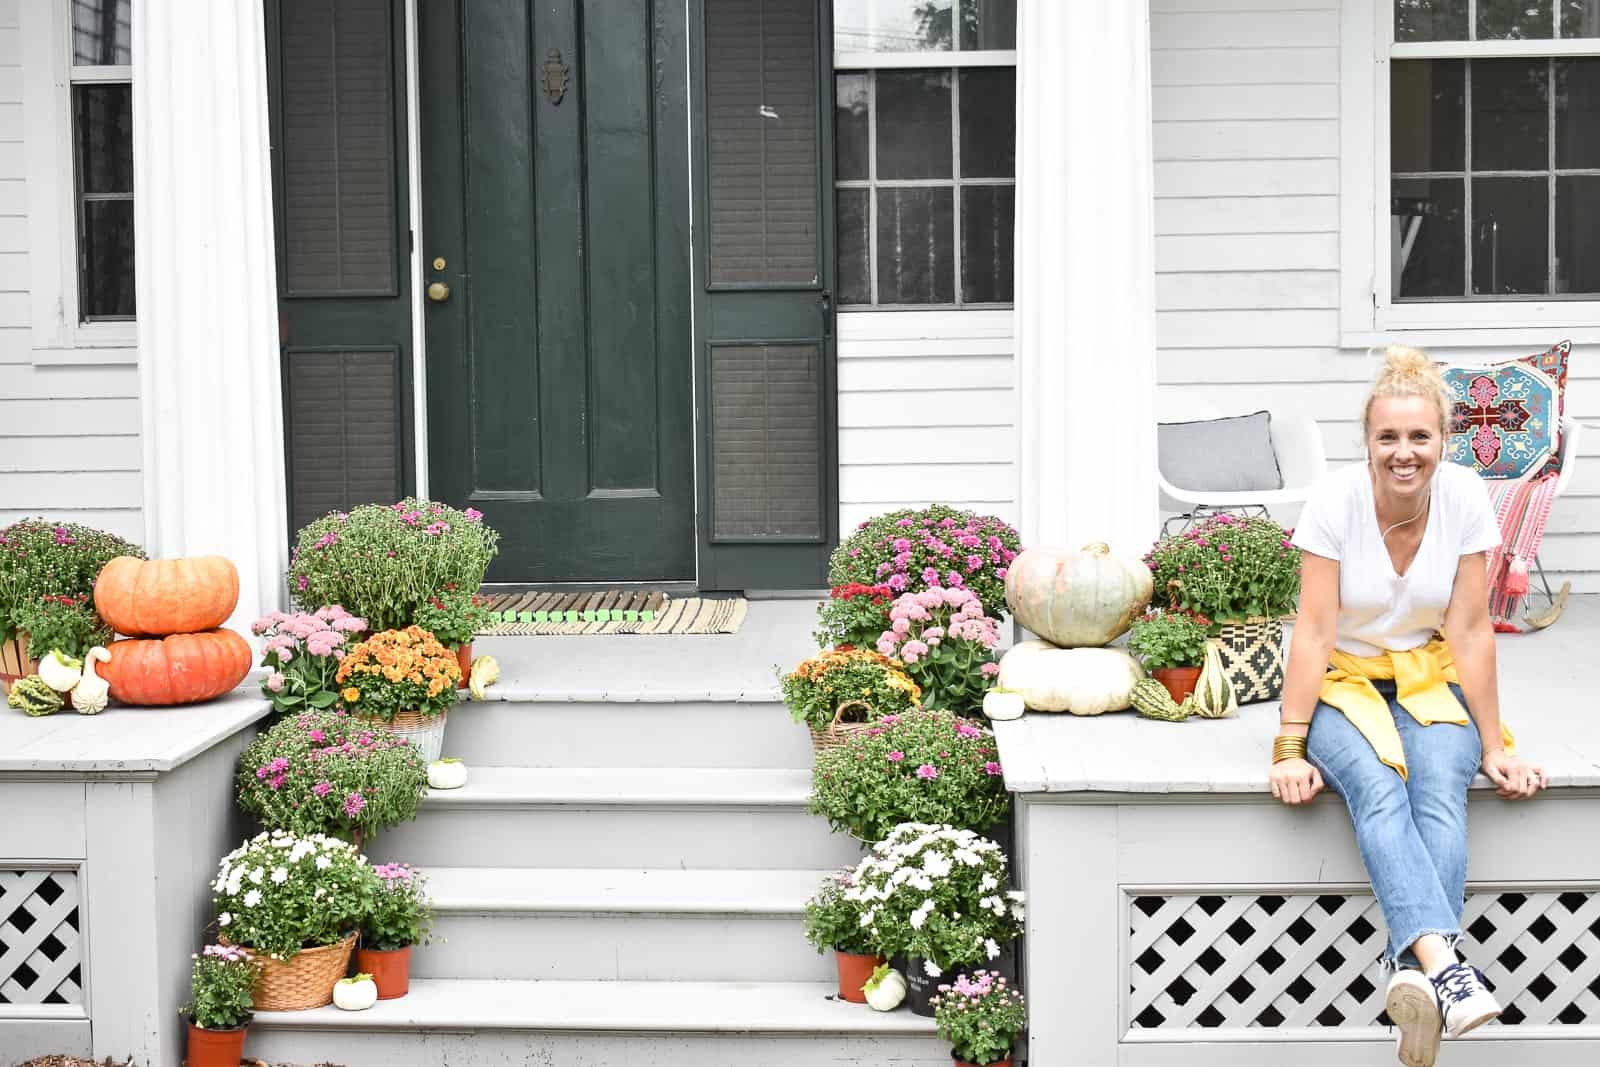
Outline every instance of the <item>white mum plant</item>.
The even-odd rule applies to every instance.
[[[336,943],[360,925],[378,891],[378,878],[352,844],[320,834],[304,836],[278,830],[256,835],[223,858],[211,887],[220,936],[233,944],[245,946],[262,955],[287,961],[303,949]]]

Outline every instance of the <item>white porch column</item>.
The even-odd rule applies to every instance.
[[[1023,0],[1019,9],[1017,206],[1015,256],[1020,518],[1023,543],[1074,546],[1104,540],[1121,553],[1142,554],[1158,532],[1154,410],[1155,370],[1153,188],[1149,17],[1146,0]]]
[[[286,513],[263,0],[141,0],[133,5],[133,85],[137,298],[146,542],[151,557],[218,553],[232,559],[241,574],[241,598],[231,625],[243,629],[266,608],[278,606],[286,563]]]

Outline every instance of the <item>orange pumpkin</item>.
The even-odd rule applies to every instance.
[[[95,608],[104,620],[119,633],[132,637],[195,633],[220,627],[234,611],[239,597],[239,577],[235,566],[226,558],[215,556],[146,561],[125,555],[111,559],[101,570],[94,587]]]
[[[119,640],[109,645],[110,660],[99,667],[99,673],[109,684],[111,697],[125,704],[156,706],[183,704],[215,699],[237,686],[248,675],[253,657],[249,644],[239,635],[223,628],[204,632],[169,636],[164,638]]]

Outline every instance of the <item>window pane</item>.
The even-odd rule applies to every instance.
[[[869,189],[839,189],[837,193],[837,251],[839,304],[871,304],[870,274],[869,213]]]
[[[1552,0],[1477,0],[1477,38],[1482,39],[1550,39],[1554,32]]]
[[[948,178],[952,176],[951,91],[951,71],[877,71],[876,78],[877,179]]]
[[[1583,293],[1600,293],[1600,176],[1575,176],[1557,178],[1556,209],[1556,292]]]
[[[878,190],[877,251],[878,302],[884,304],[953,303],[953,197],[951,188],[894,188]]]
[[[1401,42],[1453,40],[1467,40],[1468,0],[1395,0],[1395,40]]]
[[[1015,69],[1007,67],[966,69],[960,72],[961,173],[963,177],[1012,177],[1015,173]]]
[[[962,189],[962,299],[964,303],[1009,302],[1013,300],[1014,186],[969,186]]]
[[[1555,114],[1556,162],[1557,168],[1600,168],[1600,59],[1555,60],[1556,95]]]
[[[1534,61],[1514,60],[1475,61],[1471,64],[1473,169],[1548,170],[1548,60],[1539,59]]]
[[[1392,238],[1392,295],[1394,299],[1465,296],[1464,212],[1464,185],[1461,179],[1408,180],[1392,182],[1391,230]]]
[[[1016,48],[1017,0],[961,0],[961,39],[960,46],[962,50],[1012,50]]]
[[[131,65],[131,33],[130,0],[72,0],[74,64],[79,65]]]
[[[1600,37],[1600,5],[1591,0],[1559,0],[1561,13],[1561,30],[1561,38]]]
[[[869,74],[865,73],[836,74],[835,150],[836,154],[836,179],[841,180],[866,180],[869,176],[868,140],[869,136]]]
[[[834,0],[834,31],[835,49],[839,52],[865,52],[948,51],[952,49],[952,0]]]
[[[77,85],[73,90],[74,114],[74,139],[80,194],[131,193],[133,187],[131,141],[131,86],[127,84]]]
[[[1531,294],[1547,292],[1548,220],[1547,179],[1542,178],[1476,178],[1473,183],[1473,293],[1478,294]]]
[[[1464,169],[1465,124],[1464,63],[1460,60],[1393,61],[1391,89],[1391,167],[1396,174],[1435,171],[1460,171]]]
[[[80,290],[80,317],[85,320],[104,318],[132,318],[135,314],[133,201],[129,199],[89,201],[83,204],[79,242],[81,265]]]

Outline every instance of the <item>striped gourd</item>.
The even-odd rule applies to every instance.
[[[1192,700],[1186,699],[1181,705],[1173,701],[1166,687],[1154,679],[1146,678],[1134,685],[1132,696],[1132,706],[1140,716],[1166,721],[1179,722],[1188,718],[1195,710]]]
[[[1204,664],[1193,697],[1197,713],[1206,718],[1224,718],[1234,713],[1238,706],[1237,694],[1229,679],[1221,655],[1220,646],[1216,638],[1207,641]]]

